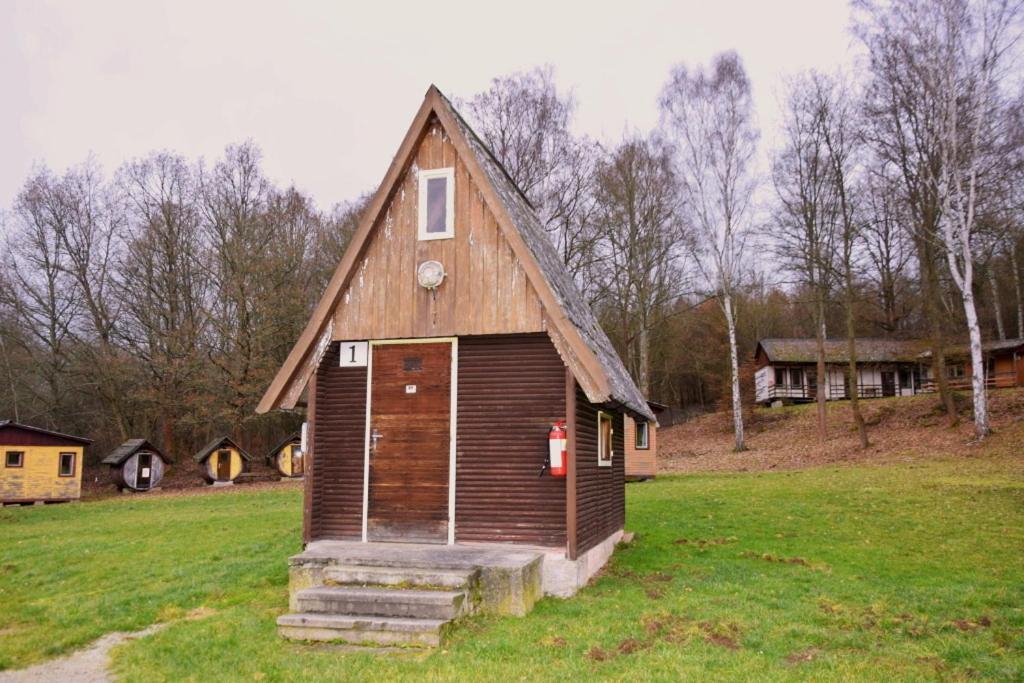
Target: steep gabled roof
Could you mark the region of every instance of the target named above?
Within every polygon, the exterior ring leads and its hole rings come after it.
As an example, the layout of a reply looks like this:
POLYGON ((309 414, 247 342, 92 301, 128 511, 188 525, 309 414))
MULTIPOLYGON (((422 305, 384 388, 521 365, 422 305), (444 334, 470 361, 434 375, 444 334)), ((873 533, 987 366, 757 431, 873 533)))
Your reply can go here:
POLYGON ((237 450, 243 459, 250 462, 254 459, 250 455, 228 436, 220 436, 213 439, 192 457, 197 462, 204 462, 214 451, 226 446, 237 450))
POLYGON ((550 321, 548 332, 564 361, 592 403, 617 405, 645 419, 656 419, 590 308, 555 252, 543 225, 521 191, 486 146, 438 89, 431 86, 385 177, 366 210, 353 238, 306 327, 257 407, 257 412, 294 407, 331 339, 331 316, 380 217, 410 162, 432 116, 437 117, 494 215, 505 238, 538 294, 550 321))
MULTIPOLYGON (((856 338, 856 349, 858 362, 866 363, 879 362, 915 362, 923 347, 922 342, 869 338, 856 338)), ((769 338, 760 340, 759 346, 764 352, 770 362, 797 363, 813 363, 817 361, 817 341, 812 338, 769 338)), ((849 357, 846 339, 825 340, 825 359, 827 363, 839 363, 848 362, 849 357)))
POLYGON ((115 465, 120 465, 133 455, 143 450, 152 452, 159 456, 165 462, 170 463, 174 462, 146 440, 141 438, 127 440, 108 455, 101 462, 104 464, 115 465))
POLYGON ((6 428, 17 429, 49 436, 58 439, 62 439, 85 445, 91 444, 92 440, 84 437, 76 436, 62 433, 16 422, 12 420, 2 420, 0 423, 0 431, 6 428))

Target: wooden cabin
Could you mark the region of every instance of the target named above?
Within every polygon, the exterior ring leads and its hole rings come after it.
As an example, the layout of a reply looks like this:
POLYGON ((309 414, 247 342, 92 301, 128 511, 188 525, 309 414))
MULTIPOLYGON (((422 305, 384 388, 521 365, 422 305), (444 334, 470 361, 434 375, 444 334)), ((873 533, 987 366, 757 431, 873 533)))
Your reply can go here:
MULTIPOLYGON (((773 338, 760 340, 755 351, 755 401, 764 405, 809 402, 817 399, 817 341, 812 338, 773 338)), ((866 338, 858 338, 856 342, 857 360, 857 391, 860 398, 911 396, 926 390, 929 378, 929 366, 922 356, 924 342, 866 338)), ((850 393, 847 379, 848 349, 845 338, 825 341, 826 378, 825 387, 827 400, 849 399, 850 393)))
MULTIPOLYGON (((1011 339, 983 342, 982 349, 986 384, 987 388, 1004 388, 1024 386, 1024 339, 1011 339)), ((958 390, 970 390, 973 373, 969 347, 961 345, 946 350, 946 371, 950 386, 958 390)), ((921 358, 930 359, 930 352, 924 352, 921 358)))
POLYGON ((92 440, 82 437, 69 435, 8 420, 0 421, 0 451, 3 455, 3 465, 0 469, 0 504, 22 504, 42 502, 50 503, 71 501, 80 499, 84 449, 92 440))
POLYGON ((211 485, 224 485, 233 484, 246 469, 252 458, 248 453, 234 442, 230 437, 224 436, 215 438, 194 455, 193 459, 201 465, 204 479, 211 485))
POLYGON ((305 408, 308 422, 304 522, 304 542, 324 541, 519 544, 548 547, 549 555, 572 565, 565 573, 575 590, 605 563, 625 525, 625 418, 652 422, 656 419, 564 265, 530 203, 480 139, 437 88, 430 88, 309 322, 256 410, 305 408), (567 470, 564 477, 551 476, 548 437, 553 423, 567 421, 567 470))
MULTIPOLYGON (((624 437, 625 451, 625 475, 627 480, 637 481, 650 479, 655 477, 657 473, 657 438, 658 422, 642 420, 627 416, 625 420, 625 433, 624 437)), ((656 416, 668 407, 648 400, 648 405, 656 416)))
POLYGON ((129 489, 133 491, 144 492, 157 488, 163 478, 167 465, 173 461, 145 439, 130 439, 118 447, 102 460, 103 464, 109 465, 113 482, 119 490, 129 489))
POLYGON ((267 463, 275 468, 282 477, 291 478, 300 478, 304 476, 303 455, 300 434, 296 433, 288 436, 273 448, 267 455, 267 463))

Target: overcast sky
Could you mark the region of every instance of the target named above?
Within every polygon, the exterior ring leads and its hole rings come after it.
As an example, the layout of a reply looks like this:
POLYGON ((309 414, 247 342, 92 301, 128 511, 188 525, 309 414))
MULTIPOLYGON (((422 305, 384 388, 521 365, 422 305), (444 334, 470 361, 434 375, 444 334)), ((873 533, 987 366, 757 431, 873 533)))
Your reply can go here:
POLYGON ((672 64, 706 62, 716 52, 736 48, 750 73, 766 145, 775 137, 779 90, 784 76, 813 66, 827 71, 851 63, 848 5, 842 0, 619 2, 429 2, 368 2, 349 7, 343 2, 95 1, 0 0, 0 207, 8 207, 35 163, 62 170, 94 153, 109 173, 125 160, 164 148, 191 158, 216 159, 226 144, 252 138, 263 149, 265 170, 278 184, 295 183, 325 208, 377 186, 430 82, 449 95, 466 97, 485 88, 492 77, 550 62, 563 89, 572 89, 579 103, 575 130, 611 143, 627 129, 648 130, 657 120, 656 97, 672 64))

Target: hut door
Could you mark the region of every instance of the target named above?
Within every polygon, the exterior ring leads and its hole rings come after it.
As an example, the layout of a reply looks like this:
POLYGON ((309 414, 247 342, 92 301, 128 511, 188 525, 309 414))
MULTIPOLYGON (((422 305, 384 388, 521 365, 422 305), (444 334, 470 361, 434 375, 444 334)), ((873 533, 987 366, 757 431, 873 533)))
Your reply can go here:
POLYGON ((452 344, 448 342, 406 344, 382 344, 373 346, 369 459, 369 496, 367 512, 367 538, 372 541, 447 542, 448 526, 452 344))
POLYGON ((147 490, 150 488, 152 476, 152 454, 148 453, 140 453, 138 456, 136 482, 135 488, 138 490, 147 490))
POLYGON ((882 396, 887 397, 891 397, 896 395, 896 386, 895 373, 892 371, 881 371, 882 396))
POLYGON ((291 459, 291 472, 293 476, 303 475, 303 453, 298 447, 294 445, 290 447, 291 459))
POLYGON ((231 451, 219 451, 217 455, 217 465, 216 469, 217 475, 217 479, 221 481, 227 481, 231 479, 231 451))

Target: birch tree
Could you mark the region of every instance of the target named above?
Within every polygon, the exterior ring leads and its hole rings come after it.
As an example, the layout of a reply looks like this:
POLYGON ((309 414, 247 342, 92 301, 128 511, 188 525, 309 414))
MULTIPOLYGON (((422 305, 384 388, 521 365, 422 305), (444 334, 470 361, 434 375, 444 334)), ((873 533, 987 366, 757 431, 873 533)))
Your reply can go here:
POLYGON ((974 291, 974 281, 979 213, 979 188, 985 156, 997 136, 996 129, 1000 79, 1009 62, 1011 49, 1018 39, 1021 4, 1002 0, 942 0, 934 4, 936 21, 916 26, 920 43, 927 48, 928 68, 923 71, 922 85, 939 106, 938 146, 942 162, 931 178, 942 204, 941 242, 952 278, 960 293, 969 339, 972 374, 971 378, 976 439, 984 439, 990 432, 982 342, 974 291))
POLYGON ((740 388, 735 299, 741 284, 744 252, 750 228, 751 203, 755 188, 754 158, 759 135, 755 125, 750 83, 739 56, 732 51, 715 56, 709 67, 689 68, 682 64, 674 68, 660 98, 663 127, 675 145, 677 174, 679 178, 684 215, 694 233, 694 256, 709 291, 717 297, 726 322, 728 332, 735 447, 737 451, 745 450, 744 426, 740 388))

